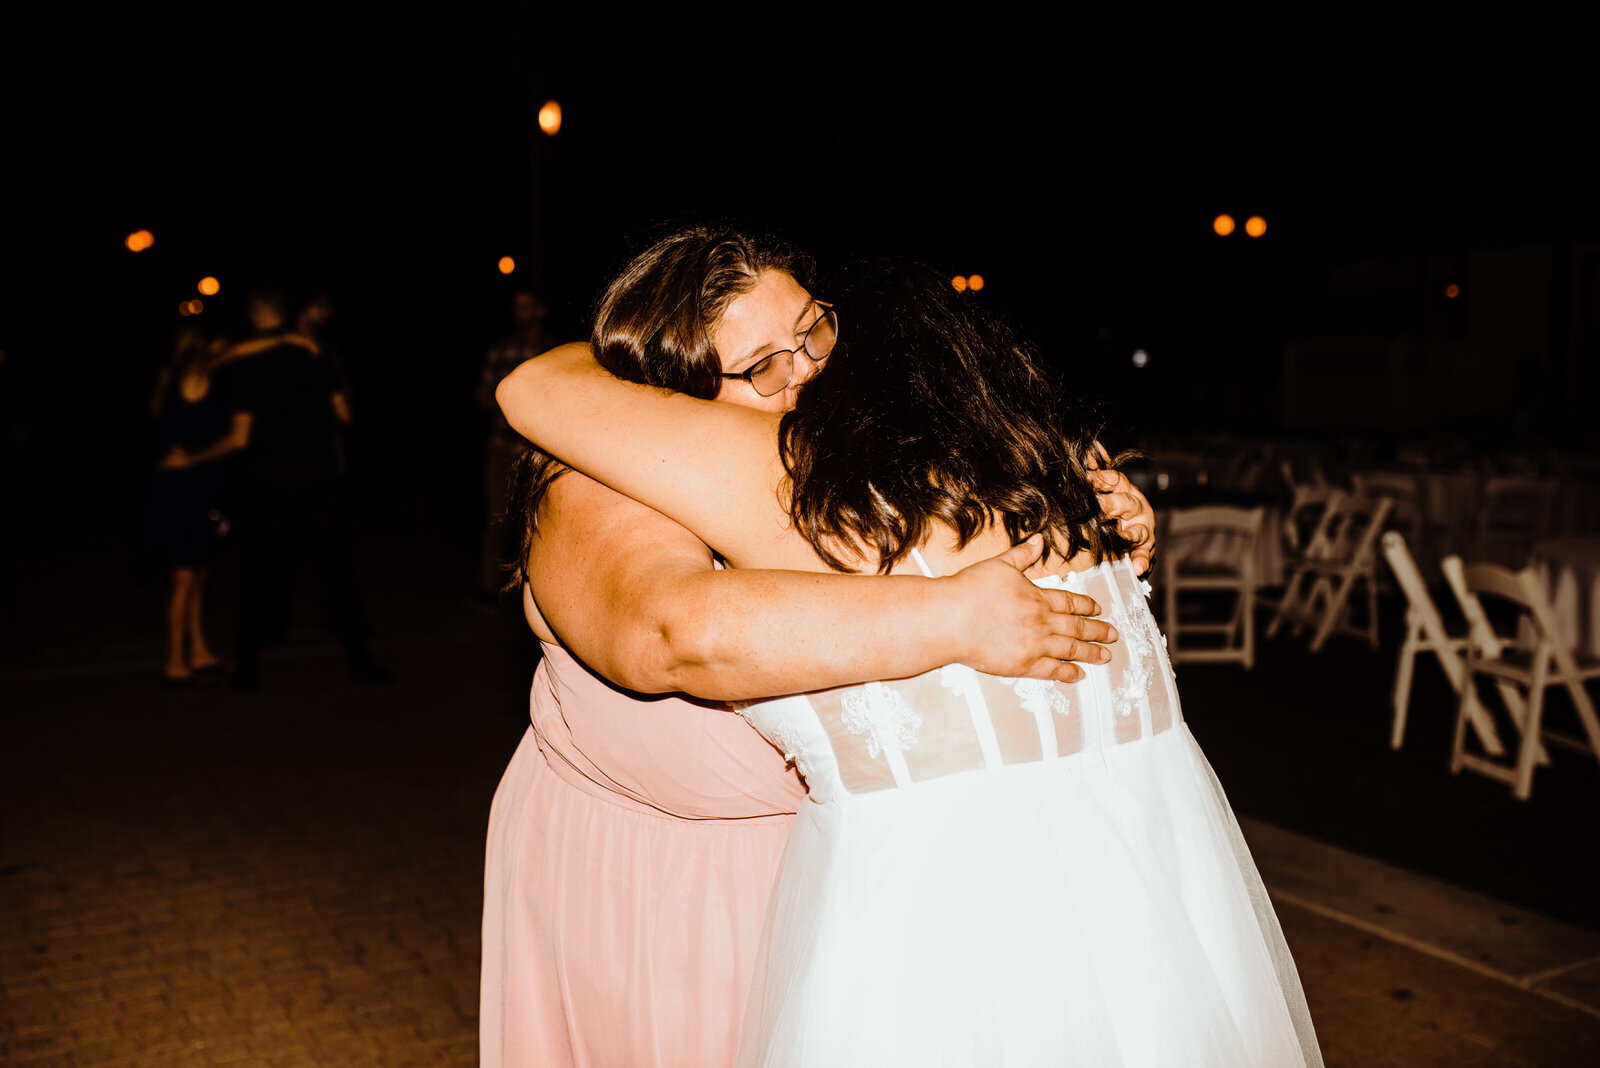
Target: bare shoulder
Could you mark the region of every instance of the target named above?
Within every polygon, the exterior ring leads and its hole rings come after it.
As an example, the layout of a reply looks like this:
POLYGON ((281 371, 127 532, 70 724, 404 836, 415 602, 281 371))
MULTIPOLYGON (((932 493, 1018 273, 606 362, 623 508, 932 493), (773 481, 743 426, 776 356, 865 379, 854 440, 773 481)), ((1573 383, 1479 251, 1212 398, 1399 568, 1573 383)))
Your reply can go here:
POLYGON ((628 627, 636 620, 648 617, 643 607, 676 579, 714 569, 712 553, 698 538, 670 519, 576 472, 569 471, 552 482, 541 510, 527 568, 534 605, 555 638, 583 660, 604 673, 607 664, 627 652, 628 627))

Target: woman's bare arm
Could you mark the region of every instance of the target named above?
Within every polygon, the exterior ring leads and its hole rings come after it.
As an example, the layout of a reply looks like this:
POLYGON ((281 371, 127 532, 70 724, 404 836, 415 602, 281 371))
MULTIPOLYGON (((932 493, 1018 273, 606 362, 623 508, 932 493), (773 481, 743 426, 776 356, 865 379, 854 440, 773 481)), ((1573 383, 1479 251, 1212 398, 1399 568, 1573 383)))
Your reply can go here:
MULTIPOLYGON (((777 415, 695 398, 617 380, 595 362, 587 345, 573 343, 524 364, 502 382, 496 394, 510 424, 535 443, 599 481, 689 527, 731 561, 743 567, 760 566, 820 570, 821 565, 808 545, 792 535, 787 505, 777 491, 784 475, 774 447, 777 415)), ((1148 569, 1154 546, 1154 516, 1147 499, 1118 471, 1104 471, 1093 476, 1107 514, 1118 520, 1135 545, 1132 556, 1142 570, 1148 569)))
POLYGON ((818 571, 828 570, 806 543, 793 535, 786 504, 778 494, 784 473, 775 448, 778 415, 616 380, 594 361, 586 345, 566 345, 524 364, 500 383, 496 396, 511 425, 534 443, 590 477, 682 524, 737 567, 771 567, 818 571))
POLYGON ((217 460, 248 447, 253 423, 253 415, 248 412, 235 412, 232 416, 228 433, 209 446, 194 452, 187 452, 176 446, 160 461, 161 468, 168 470, 179 469, 217 460))
POLYGON ((1083 617, 1098 610, 1089 598, 1035 588, 1019 571, 1033 559, 1025 546, 941 580, 909 576, 857 576, 760 570, 715 570, 703 542, 673 521, 574 472, 553 482, 541 512, 529 570, 538 611, 555 638, 602 675, 637 692, 681 691, 716 699, 743 699, 916 674, 957 660, 996 674, 1074 680, 1082 673, 1064 660, 1102 662, 1105 650, 1091 643, 1113 639, 1115 633, 1101 621, 1083 617))

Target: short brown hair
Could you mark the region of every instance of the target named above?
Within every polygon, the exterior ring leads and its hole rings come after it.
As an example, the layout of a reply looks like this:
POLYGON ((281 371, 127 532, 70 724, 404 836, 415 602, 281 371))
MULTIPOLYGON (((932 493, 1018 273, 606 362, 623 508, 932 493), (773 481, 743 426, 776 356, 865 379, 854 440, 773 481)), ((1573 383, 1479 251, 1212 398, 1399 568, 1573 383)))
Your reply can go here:
MULTIPOLYGON (((813 261, 801 251, 779 238, 726 225, 681 226, 652 241, 611 278, 596 304, 590 338, 597 361, 616 377, 706 399, 714 398, 720 390, 722 365, 712 337, 732 300, 754 288, 763 270, 783 271, 804 285, 809 282, 813 261)), ((551 483, 567 469, 543 451, 529 445, 512 467, 509 515, 523 519, 515 581, 523 581, 540 505, 551 483)))

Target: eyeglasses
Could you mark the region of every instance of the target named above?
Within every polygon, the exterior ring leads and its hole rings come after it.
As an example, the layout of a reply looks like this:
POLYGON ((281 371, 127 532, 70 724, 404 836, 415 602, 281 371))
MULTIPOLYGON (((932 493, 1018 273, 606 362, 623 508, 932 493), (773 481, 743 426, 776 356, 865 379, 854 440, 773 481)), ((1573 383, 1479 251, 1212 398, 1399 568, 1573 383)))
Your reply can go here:
POLYGON ((807 330, 798 349, 772 353, 743 372, 722 372, 720 377, 740 379, 748 381, 759 396, 768 397, 779 393, 792 383, 794 375, 794 360, 797 352, 802 352, 815 364, 820 365, 831 353, 838 338, 838 317, 831 304, 819 301, 814 301, 823 311, 807 330))

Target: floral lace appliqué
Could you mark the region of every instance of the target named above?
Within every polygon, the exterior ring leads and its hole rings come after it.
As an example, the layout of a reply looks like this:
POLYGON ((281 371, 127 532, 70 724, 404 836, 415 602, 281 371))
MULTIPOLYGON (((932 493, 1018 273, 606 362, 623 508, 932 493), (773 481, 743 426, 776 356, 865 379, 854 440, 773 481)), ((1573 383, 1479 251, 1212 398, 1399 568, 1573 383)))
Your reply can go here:
POLYGON ((787 720, 778 719, 770 728, 773 738, 788 763, 792 763, 802 777, 809 779, 811 769, 805 755, 804 744, 798 729, 787 720))
MULTIPOLYGON (((1153 617, 1146 611, 1144 622, 1153 637, 1158 637, 1164 650, 1168 647, 1167 636, 1155 626, 1153 617)), ((1140 578, 1138 584, 1142 591, 1146 601, 1150 600, 1153 594, 1153 590, 1149 581, 1140 578)))
POLYGON ((917 733, 923 722, 921 715, 911 708, 898 692, 879 682, 872 682, 843 693, 841 704, 841 722, 852 734, 865 735, 868 755, 875 758, 883 751, 892 747, 901 751, 909 751, 917 743, 917 733))
POLYGON ((1158 635, 1147 607, 1140 603, 1132 613, 1122 603, 1112 609, 1112 622, 1127 650, 1128 658, 1121 683, 1112 694, 1114 712, 1128 717, 1137 711, 1142 700, 1146 700, 1155 679, 1149 664, 1155 653, 1154 637, 1158 635))
POLYGON ((938 679, 943 688, 958 696, 966 696, 978 684, 972 669, 960 664, 949 664, 939 669, 938 679))
POLYGON ((1045 679, 1022 678, 1011 681, 1011 686, 1018 695, 1023 709, 1035 715, 1051 713, 1063 716, 1070 715, 1071 710, 1069 698, 1053 683, 1045 679))

